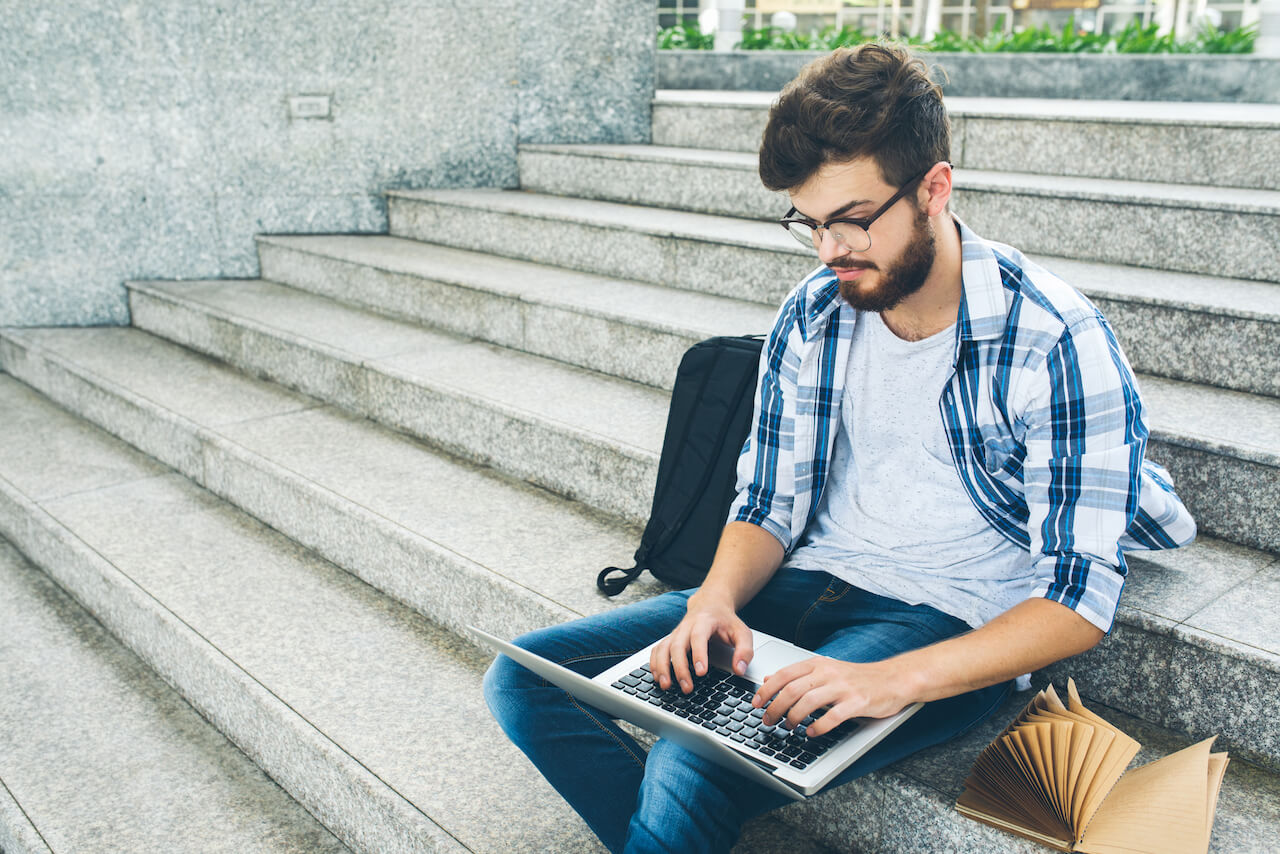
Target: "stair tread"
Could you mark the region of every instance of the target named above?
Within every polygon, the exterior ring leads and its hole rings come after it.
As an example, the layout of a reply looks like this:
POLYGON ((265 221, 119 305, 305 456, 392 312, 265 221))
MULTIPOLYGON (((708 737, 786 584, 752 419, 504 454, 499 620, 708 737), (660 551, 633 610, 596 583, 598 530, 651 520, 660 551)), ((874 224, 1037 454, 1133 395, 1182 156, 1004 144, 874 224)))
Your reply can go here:
MULTIPOLYGON (((298 716, 298 725, 315 728, 468 849, 494 851, 597 850, 590 835, 498 730, 480 696, 480 677, 487 660, 467 644, 173 472, 41 501, 41 508, 191 628, 234 667, 244 670, 298 716), (491 805, 495 796, 520 807, 521 823, 493 822, 491 805), (166 519, 169 525, 142 524, 146 519, 166 519)), ((8 478, 8 466, 0 462, 0 477, 8 478)))
POLYGON ((412 378, 417 383, 454 389, 464 394, 489 401, 495 407, 530 412, 567 430, 605 437, 618 444, 654 454, 660 450, 667 405, 660 391, 550 360, 377 315, 275 283, 258 280, 191 280, 187 281, 134 283, 135 287, 179 299, 304 340, 359 363, 412 378))
MULTIPOLYGON (((153 282, 137 285, 315 343, 324 348, 344 352, 377 368, 395 371, 426 384, 441 383, 502 406, 531 412, 571 430, 581 430, 654 455, 660 451, 669 398, 663 392, 546 359, 448 335, 351 307, 281 285, 255 280, 153 282)), ((1151 416, 1148 422, 1155 437, 1280 467, 1280 399, 1145 375, 1140 379, 1151 416)))
POLYGON ((659 330, 692 336, 733 335, 745 331, 767 332, 775 311, 760 305, 707 294, 603 276, 385 235, 312 235, 290 236, 262 235, 257 241, 342 261, 483 290, 508 299, 571 307, 577 312, 625 320, 659 330))
MULTIPOLYGON (((1273 128, 1280 127, 1280 105, 1253 103, 1185 102, 1014 98, 950 96, 943 99, 950 115, 957 117, 1009 118, 1051 120, 1082 120, 1131 124, 1159 124, 1273 128)), ((767 109, 777 98, 776 92, 701 90, 657 90, 654 105, 738 107, 750 109, 767 109)))
MULTIPOLYGON (((297 407, 298 394, 280 391, 295 406, 273 417, 236 418, 223 411, 216 433, 429 540, 485 566, 501 566, 498 572, 518 586, 576 613, 591 613, 605 606, 590 584, 594 569, 623 562, 638 540, 635 529, 625 529, 574 504, 462 463, 444 461, 429 448, 363 419, 324 408, 297 407), (436 482, 482 500, 433 511, 436 482), (578 531, 583 543, 572 564, 566 564, 558 530, 578 531), (424 471, 424 477, 403 483, 403 471, 424 471), (491 531, 510 531, 509 536, 495 543, 491 531)), ((1221 600, 1280 572, 1280 561, 1272 555, 1203 537, 1193 547, 1167 552, 1132 553, 1135 564, 1143 568, 1121 603, 1121 618, 1146 628, 1151 617, 1161 626, 1180 626, 1226 638, 1230 655, 1240 654, 1239 643, 1258 653, 1249 658, 1280 671, 1280 654, 1272 651, 1280 632, 1267 615, 1265 600, 1245 600, 1245 621, 1222 611, 1221 600)), ((91 372, 106 373, 107 380, 125 389, 135 389, 161 407, 182 406, 188 395, 166 393, 176 377, 200 377, 199 384, 234 406, 231 389, 254 385, 274 387, 137 330, 8 330, 7 334, 91 372), (111 375, 111 368, 122 363, 129 367, 111 375)), ((189 410, 174 409, 172 414, 195 421, 189 410)), ((21 447, 6 456, 22 457, 21 447)))
MULTIPOLYGON (((1009 191, 1049 197, 1082 198, 1099 201, 1280 215, 1280 190, 1268 190, 1099 178, 1048 175, 958 168, 953 172, 957 191, 1009 191)), ((692 167, 735 169, 755 175, 758 157, 751 153, 639 144, 524 144, 520 151, 615 160, 679 164, 692 167)))
MULTIPOLYGON (((236 667, 244 669, 299 715, 474 851, 587 850, 593 843, 560 801, 503 739, 483 709, 477 683, 485 659, 468 647, 175 474, 131 480, 42 502, 42 508, 186 623, 236 667), (522 810, 520 823, 493 822, 491 806, 496 796, 522 810), (141 527, 129 521, 142 518, 181 519, 181 525, 141 527), (483 738, 459 739, 457 719, 475 720, 467 729, 483 738), (431 698, 446 690, 452 701, 447 709, 431 698)), ((876 775, 875 780, 904 796, 937 827, 955 820, 952 801, 973 757, 1027 698, 1014 697, 993 719, 955 742, 923 752, 876 775)), ((1238 850, 1242 841, 1272 838, 1280 824, 1276 809, 1277 775, 1237 761, 1227 772, 1212 851, 1238 850)), ((1135 735, 1146 746, 1141 759, 1154 758, 1184 745, 1187 740, 1099 706, 1098 711, 1135 735)), ((835 795, 803 806, 837 820, 846 805, 835 795)), ((964 830, 996 844, 1012 841, 994 831, 963 824, 964 830)), ((46 408, 49 424, 75 419, 44 401, 26 404, 46 408)), ((7 476, 8 454, 0 456, 0 476, 7 476)))
MULTIPOLYGON (((402 434, 244 374, 149 334, 133 329, 38 330, 26 339, 121 393, 145 399, 168 415, 190 423, 188 430, 211 432, 397 527, 470 560, 545 603, 545 609, 566 616, 596 613, 608 605, 593 586, 594 574, 606 566, 626 561, 638 542, 638 531, 578 504, 475 465, 443 455, 402 434), (262 397, 273 390, 289 404, 307 400, 308 406, 288 405, 268 415, 246 407, 237 414, 237 397, 257 389, 262 397), (173 387, 192 384, 225 402, 215 413, 173 387), (562 530, 574 531, 575 550, 565 554, 562 530), (441 493, 470 496, 468 501, 440 501, 441 493)), ((41 445, 60 460, 55 468, 29 446, 38 434, 19 420, 1 443, 7 476, 36 499, 57 498, 75 491, 70 473, 79 470, 97 486, 163 475, 169 470, 139 453, 130 457, 129 467, 119 471, 118 449, 86 443, 81 433, 97 431, 76 421, 42 429, 41 445)), ((1 374, 6 411, 20 412, 33 391, 1 374)), ((630 601, 652 594, 657 583, 648 579, 614 601, 630 601)), ((33 418, 50 417, 42 407, 33 418)))
MULTIPOLYGON (((42 840, 54 851, 283 852, 338 852, 348 850, 152 671, 41 572, 25 561, 7 542, 0 542, 0 685, 0 778, 42 840)), ((92 471, 81 466, 86 491, 101 486, 92 471)), ((65 487, 66 472, 51 472, 55 481, 65 487)), ((19 407, 19 418, 33 410, 19 407)))

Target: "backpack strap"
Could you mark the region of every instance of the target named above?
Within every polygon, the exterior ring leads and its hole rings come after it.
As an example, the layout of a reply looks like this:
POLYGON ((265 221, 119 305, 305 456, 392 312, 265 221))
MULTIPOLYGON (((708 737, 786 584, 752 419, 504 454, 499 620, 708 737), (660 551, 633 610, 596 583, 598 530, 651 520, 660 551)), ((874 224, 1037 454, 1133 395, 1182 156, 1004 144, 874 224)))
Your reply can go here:
POLYGON ((623 591, 626 587, 643 573, 644 568, 637 564, 628 570, 617 567, 607 567, 597 575, 597 587, 607 596, 612 597, 623 591), (610 573, 621 572, 621 577, 609 578, 610 573))

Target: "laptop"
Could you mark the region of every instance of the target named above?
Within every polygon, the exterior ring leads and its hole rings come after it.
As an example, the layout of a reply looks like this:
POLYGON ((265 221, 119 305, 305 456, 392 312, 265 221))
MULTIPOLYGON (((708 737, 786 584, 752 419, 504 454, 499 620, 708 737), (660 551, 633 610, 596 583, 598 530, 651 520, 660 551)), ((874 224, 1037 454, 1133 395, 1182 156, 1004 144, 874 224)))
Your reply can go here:
POLYGON ((780 725, 770 726, 763 724, 763 709, 751 709, 751 699, 765 677, 790 664, 812 657, 816 654, 788 642, 753 630, 754 654, 744 677, 731 673, 731 647, 714 640, 709 647, 710 666, 706 675, 694 678, 694 690, 684 695, 675 684, 668 692, 660 689, 649 670, 650 646, 635 653, 595 677, 588 678, 476 628, 468 627, 479 640, 583 701, 618 719, 623 719, 798 801, 816 793, 828 782, 873 747, 923 706, 918 702, 885 719, 860 718, 849 720, 823 736, 809 737, 804 730, 822 710, 791 731, 780 725))

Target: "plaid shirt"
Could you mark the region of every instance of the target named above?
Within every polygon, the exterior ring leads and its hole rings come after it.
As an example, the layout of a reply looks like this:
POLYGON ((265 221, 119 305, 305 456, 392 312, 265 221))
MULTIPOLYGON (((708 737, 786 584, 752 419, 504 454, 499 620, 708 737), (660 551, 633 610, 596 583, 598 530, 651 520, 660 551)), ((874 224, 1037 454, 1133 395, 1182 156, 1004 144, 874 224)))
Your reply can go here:
MULTIPOLYGON (((955 373, 943 390, 938 406, 959 478, 978 510, 997 531, 1032 554, 1037 586, 1032 594, 1069 606, 1102 630, 1109 631, 1127 571, 1123 550, 1172 548, 1189 543, 1195 536, 1195 523, 1174 492, 1167 471, 1143 458, 1148 434, 1136 381, 1107 321, 1083 295, 1012 248, 983 240, 961 223, 963 292, 956 326, 955 373)), ((738 463, 738 494, 727 518, 759 525, 777 538, 789 553, 817 511, 839 425, 842 392, 856 312, 840 298, 837 278, 823 266, 800 283, 783 304, 763 351, 753 424, 738 463)))

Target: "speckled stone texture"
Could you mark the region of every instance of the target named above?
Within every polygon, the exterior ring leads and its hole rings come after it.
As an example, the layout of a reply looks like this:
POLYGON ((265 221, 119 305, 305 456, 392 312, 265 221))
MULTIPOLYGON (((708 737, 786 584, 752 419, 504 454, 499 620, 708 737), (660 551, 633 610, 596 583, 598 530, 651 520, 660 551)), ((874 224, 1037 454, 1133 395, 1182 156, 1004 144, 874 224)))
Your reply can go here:
MULTIPOLYGON (((1016 246, 1025 251, 1074 258, 1267 281, 1280 281, 1280 245, 1273 236, 1280 231, 1280 192, 1199 187, 963 170, 956 172, 952 208, 978 233, 1016 246)), ((741 153, 631 146, 533 146, 520 149, 521 187, 538 192, 774 221, 791 207, 785 195, 766 191, 756 175, 755 157, 741 153)))
MULTIPOLYGON (((1224 101, 1280 103, 1280 60, 1262 56, 1096 55, 1048 55, 928 53, 927 62, 946 71, 945 93, 960 96, 1054 98, 1101 98, 1122 100, 1193 101, 1224 101)), ((658 89, 780 90, 804 65, 823 54, 812 52, 737 51, 723 55, 704 51, 663 50, 658 52, 658 89)))
POLYGON ((134 291, 135 324, 247 370, 302 390, 423 438, 448 450, 632 520, 646 519, 665 419, 665 406, 660 392, 510 351, 470 342, 367 314, 267 282, 168 283, 168 293, 134 291))
POLYGON ((122 281, 129 278, 254 275, 253 234, 261 232, 384 231, 387 223, 381 192, 392 187, 514 186, 516 141, 646 141, 654 75, 653 6, 643 0, 597 0, 587 6, 565 0, 492 0, 460 6, 446 0, 318 0, 301 9, 281 0, 250 4, 168 1, 147 4, 71 1, 53 6, 18 4, 8 11, 0 43, 0 150, 0 177, 7 203, 0 207, 0 325, 121 324, 129 320, 122 281), (317 119, 291 118, 287 99, 300 94, 329 96, 330 115, 317 119))
POLYGON ((391 234, 580 270, 762 303, 776 307, 796 283, 815 266, 815 259, 774 223, 733 220, 692 213, 531 194, 482 191, 395 192, 388 197, 391 234))
POLYGON ((385 314, 456 332, 661 388, 671 388, 681 356, 691 345, 708 336, 763 333, 771 327, 774 310, 762 305, 587 274, 390 237, 337 235, 320 237, 265 237, 258 239, 264 278, 385 314))
POLYGON ((502 3, 515 23, 518 48, 519 102, 519 141, 524 142, 648 142, 650 135, 650 102, 656 85, 654 32, 657 12, 651 0, 528 0, 502 3))
MULTIPOLYGON (((952 125, 951 161, 960 168, 999 170, 1016 169, 1021 172, 1264 189, 1280 189, 1280 105, 1089 101, 947 97, 945 101, 952 125)), ((656 94, 653 112, 653 141, 656 145, 757 153, 773 93, 665 90, 656 94)))
POLYGON ((57 851, 219 851, 338 852, 348 850, 133 655, 126 650, 45 575, 22 560, 10 546, 0 540, 0 608, 6 631, 0 641, 0 772, 7 788, 46 844, 57 851))
POLYGON ((384 851, 470 851, 596 850, 588 833, 501 736, 482 706, 478 672, 485 662, 458 640, 197 488, 174 474, 61 498, 39 510, 6 487, 0 515, 7 535, 15 531, 9 520, 21 518, 19 537, 104 621, 337 834, 359 849, 384 851), (519 824, 492 821, 492 799, 498 791, 521 803, 519 824), (451 724, 460 716, 469 721, 470 738, 458 740, 451 724), (138 528, 127 520, 164 517, 173 524, 138 528), (445 706, 430 701, 446 691, 451 701, 445 706))
POLYGON ((975 231, 1030 252, 1115 263, 1266 281, 1280 281, 1280 244, 1274 237, 1280 227, 1280 213, 1274 207, 1269 210, 1193 209, 1140 199, 1097 199, 1085 193, 1054 195, 961 183, 953 195, 953 208, 975 231))

